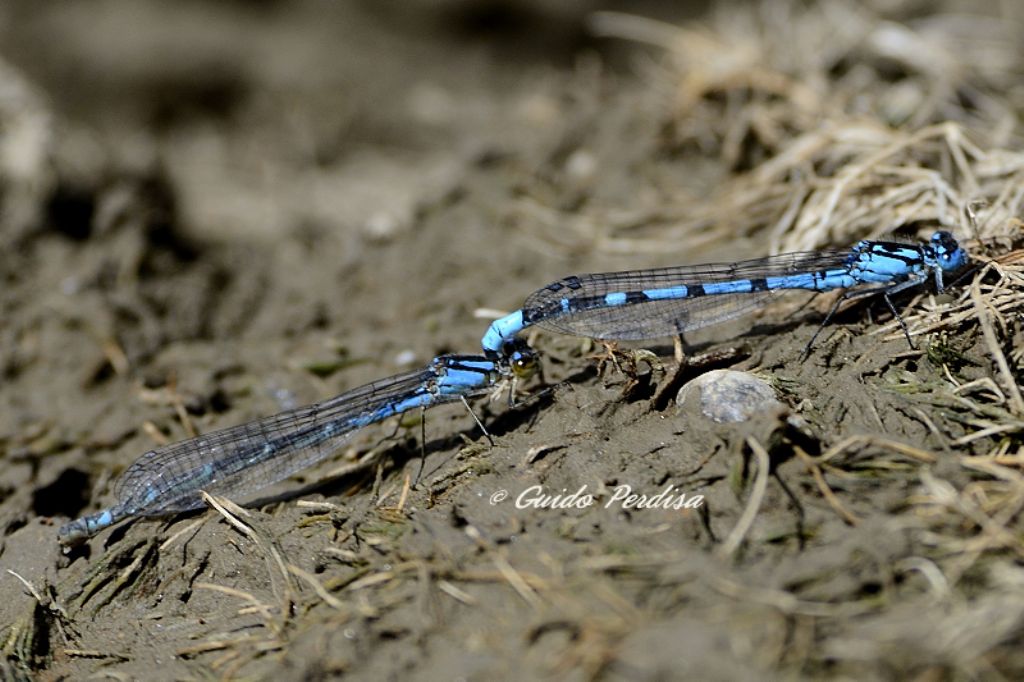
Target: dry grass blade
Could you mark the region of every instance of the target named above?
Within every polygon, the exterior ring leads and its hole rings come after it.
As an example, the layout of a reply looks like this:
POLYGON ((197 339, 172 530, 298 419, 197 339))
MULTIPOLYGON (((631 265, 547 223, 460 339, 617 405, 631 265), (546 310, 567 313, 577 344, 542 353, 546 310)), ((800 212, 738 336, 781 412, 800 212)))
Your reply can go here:
POLYGON ((495 566, 508 583, 530 606, 536 610, 541 608, 541 601, 533 589, 511 565, 505 557, 498 553, 493 559, 495 566))
POLYGON ((844 439, 835 445, 829 448, 826 452, 814 459, 817 464, 823 464, 858 446, 872 446, 891 451, 905 456, 913 460, 924 463, 934 463, 936 459, 935 455, 909 445, 874 436, 862 435, 856 435, 844 439))
POLYGON ((736 524, 718 551, 719 556, 725 558, 732 556, 739 547, 755 520, 766 490, 770 469, 770 458, 764 447, 752 437, 748 437, 746 443, 757 460, 757 475, 748 500, 743 512, 736 524))
POLYGON ((292 564, 288 564, 288 569, 292 574, 306 582, 316 593, 323 601, 333 608, 339 611, 346 612, 345 604, 329 593, 314 575, 292 564))
POLYGON ((813 476, 815 483, 828 503, 845 521, 851 525, 856 525, 861 522, 858 517, 844 507, 840 501, 826 481, 824 475, 811 456, 806 453, 803 449, 798 446, 793 449, 798 456, 804 463, 813 476))
MULTIPOLYGON (((975 310, 975 315, 990 353, 998 368, 1003 385, 1010 395, 1010 401, 1011 411, 1018 416, 1024 416, 1024 401, 1015 377, 1011 371, 1005 355, 1001 347, 989 316, 991 310, 982 294, 978 280, 975 280, 970 289, 971 297, 975 310)), ((994 309, 993 313, 998 316, 998 311, 994 309)))
POLYGON ((264 603, 248 592, 226 586, 205 582, 199 582, 194 586, 198 589, 204 589, 219 592, 248 602, 251 606, 261 617, 266 627, 276 635, 280 635, 280 629, 274 616, 274 609, 269 605, 264 603))
POLYGON ((277 571, 270 570, 272 582, 281 602, 280 610, 283 618, 287 619, 291 611, 291 606, 294 602, 294 589, 286 563, 275 543, 262 532, 258 532, 255 528, 242 522, 235 514, 239 513, 249 516, 250 513, 227 499, 211 495, 203 491, 202 496, 205 501, 219 513, 229 523, 249 538, 266 553, 266 559, 269 566, 276 567, 277 571), (273 580, 275 575, 280 576, 279 580, 273 580))

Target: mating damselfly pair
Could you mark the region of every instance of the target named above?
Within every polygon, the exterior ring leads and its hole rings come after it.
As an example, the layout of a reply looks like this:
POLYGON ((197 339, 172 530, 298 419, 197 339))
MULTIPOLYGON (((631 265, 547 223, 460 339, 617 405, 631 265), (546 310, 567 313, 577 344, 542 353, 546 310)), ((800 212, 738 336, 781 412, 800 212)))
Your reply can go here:
MULTIPOLYGON (((115 488, 115 505, 64 525, 58 533, 61 544, 73 545, 122 520, 137 516, 159 516, 203 507, 201 491, 227 495, 245 495, 276 482, 331 455, 359 429, 414 408, 424 409, 492 391, 499 383, 529 376, 536 366, 536 353, 516 336, 531 325, 560 332, 608 340, 633 340, 680 334, 729 320, 755 309, 775 293, 790 290, 822 292, 844 289, 850 295, 881 294, 902 324, 889 296, 932 280, 941 292, 945 276, 966 266, 969 257, 949 232, 937 231, 927 243, 911 244, 889 241, 861 241, 851 249, 790 253, 745 261, 569 276, 531 293, 521 308, 491 323, 482 339, 483 355, 440 355, 423 368, 367 384, 325 401, 169 445, 145 453, 124 472, 115 488)), ((843 299, 839 299, 826 318, 826 323, 843 299)))

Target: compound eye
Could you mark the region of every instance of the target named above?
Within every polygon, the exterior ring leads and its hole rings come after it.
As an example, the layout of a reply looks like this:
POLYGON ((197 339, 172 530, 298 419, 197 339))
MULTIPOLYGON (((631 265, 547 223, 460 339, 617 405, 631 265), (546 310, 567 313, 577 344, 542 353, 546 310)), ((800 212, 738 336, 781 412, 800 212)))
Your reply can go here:
POLYGON ((531 377, 537 372, 537 359, 535 355, 531 353, 516 352, 512 358, 511 366, 514 374, 518 377, 524 379, 531 377))
POLYGON ((933 234, 931 241, 936 248, 948 253, 956 248, 956 242, 951 233, 947 231, 938 231, 933 234))
POLYGON ((538 357, 537 352, 521 339, 512 339, 505 344, 502 350, 504 355, 507 360, 509 368, 517 377, 525 379, 534 375, 538 370, 538 357))

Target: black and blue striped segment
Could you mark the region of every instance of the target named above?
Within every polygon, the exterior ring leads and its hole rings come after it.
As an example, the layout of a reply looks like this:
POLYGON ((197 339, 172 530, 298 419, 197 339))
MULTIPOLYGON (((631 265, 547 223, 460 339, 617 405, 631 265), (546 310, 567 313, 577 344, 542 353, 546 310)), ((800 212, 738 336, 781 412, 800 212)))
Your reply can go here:
POLYGON ((950 233, 939 230, 927 243, 914 244, 886 241, 861 241, 851 249, 793 253, 727 264, 714 264, 570 276, 552 283, 529 296, 522 308, 492 323, 481 341, 488 357, 506 355, 509 342, 522 330, 533 325, 565 333, 610 340, 642 339, 683 333, 728 320, 760 306, 766 297, 783 290, 829 291, 873 284, 884 288, 920 283, 932 276, 941 291, 943 274, 955 271, 967 264, 967 255, 950 233))

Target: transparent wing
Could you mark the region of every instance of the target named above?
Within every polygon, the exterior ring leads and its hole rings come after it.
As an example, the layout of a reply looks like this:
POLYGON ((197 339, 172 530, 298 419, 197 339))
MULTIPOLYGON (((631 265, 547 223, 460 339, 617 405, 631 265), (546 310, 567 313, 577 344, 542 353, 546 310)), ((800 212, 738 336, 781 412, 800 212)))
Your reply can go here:
POLYGON ((563 303, 567 301, 602 297, 608 294, 641 292, 656 289, 748 280, 816 272, 844 267, 852 251, 845 249, 831 251, 797 252, 733 263, 710 264, 582 275, 563 279, 530 295, 524 304, 524 316, 534 324, 553 331, 603 339, 635 340, 684 333, 726 321, 763 306, 765 300, 778 292, 773 290, 649 300, 631 300, 618 306, 598 306, 578 311, 563 303))
POLYGON ((420 399, 423 404, 445 402, 450 399, 432 394, 425 388, 436 375, 430 368, 398 375, 354 389, 331 399, 155 449, 143 455, 125 471, 114 489, 121 505, 147 515, 157 515, 202 507, 199 490, 230 496, 243 495, 278 481, 329 456, 336 451, 358 428, 395 414, 394 406, 420 399))

